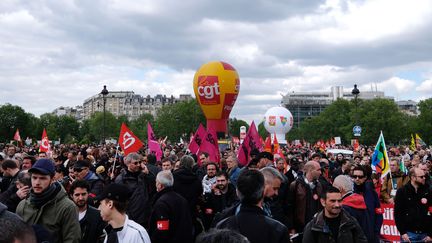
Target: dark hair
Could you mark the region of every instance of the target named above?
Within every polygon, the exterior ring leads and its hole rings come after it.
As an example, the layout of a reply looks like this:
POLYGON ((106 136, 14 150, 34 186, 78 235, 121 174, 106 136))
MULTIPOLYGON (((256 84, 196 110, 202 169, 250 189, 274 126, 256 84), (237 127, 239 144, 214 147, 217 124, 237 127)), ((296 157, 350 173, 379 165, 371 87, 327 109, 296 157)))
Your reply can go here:
POLYGON ((33 166, 36 161, 36 158, 33 156, 28 155, 22 158, 24 159, 22 160, 27 159, 31 160, 31 163, 33 166))
POLYGON ((327 194, 330 193, 341 193, 339 189, 335 187, 331 186, 327 187, 327 189, 323 191, 322 195, 321 193, 321 198, 325 200, 326 198, 327 200, 327 194))
POLYGON ((352 173, 357 170, 358 171, 362 171, 363 172, 363 176, 368 176, 366 172, 366 169, 362 166, 356 166, 352 169, 352 173))
POLYGON ((148 164, 155 165, 157 160, 155 155, 152 153, 151 153, 147 155, 147 158, 148 164))
POLYGON ((73 195, 75 189, 78 188, 85 188, 89 194, 90 190, 90 186, 89 183, 85 180, 75 180, 72 184, 69 190, 69 194, 72 195, 73 195))
POLYGON ((31 187, 31 178, 30 173, 27 172, 29 171, 20 171, 17 176, 17 181, 27 186, 31 187))
MULTIPOLYGON (((121 202, 116 200, 111 200, 113 201, 113 205, 119 213, 120 213, 124 214, 126 211, 128 205, 128 201, 121 202)), ((109 200, 111 199, 107 199, 105 200, 109 200)))
POLYGON ((259 161, 259 159, 257 158, 252 158, 248 164, 247 163, 247 167, 257 166, 257 165, 259 161))
POLYGON ((228 229, 211 229, 210 231, 201 233, 197 238, 195 242, 196 243, 217 243, 221 242, 228 243, 249 243, 249 241, 247 238, 236 231, 228 229))
POLYGON ((251 170, 245 169, 240 174, 237 181, 237 189, 239 193, 239 197, 242 203, 246 204, 253 205, 257 204, 263 197, 264 189, 264 178, 263 174, 259 171, 255 170, 251 170))
POLYGON ((207 167, 210 165, 214 165, 216 168, 217 173, 219 170, 219 168, 217 164, 213 162, 208 162, 210 163, 207 163, 205 167, 207 171, 207 167))
POLYGON ((209 153, 207 152, 202 152, 201 154, 205 156, 207 159, 209 157, 209 153))
POLYGON ((311 157, 311 159, 313 159, 317 157, 320 158, 322 158, 321 154, 317 153, 314 153, 311 157))
POLYGON ((216 173, 216 177, 224 176, 228 181, 229 178, 228 173, 225 171, 221 171, 223 170, 219 171, 216 173))
POLYGON ((0 228, 2 232, 0 235, 0 241, 1 243, 6 242, 14 242, 17 240, 21 242, 36 242, 36 239, 34 231, 32 227, 17 217, 1 217, 0 220, 0 228))
POLYGON ((3 170, 5 170, 9 168, 11 169, 15 169, 19 167, 18 166, 17 163, 13 160, 8 160, 10 159, 3 161, 2 165, 1 165, 3 170))

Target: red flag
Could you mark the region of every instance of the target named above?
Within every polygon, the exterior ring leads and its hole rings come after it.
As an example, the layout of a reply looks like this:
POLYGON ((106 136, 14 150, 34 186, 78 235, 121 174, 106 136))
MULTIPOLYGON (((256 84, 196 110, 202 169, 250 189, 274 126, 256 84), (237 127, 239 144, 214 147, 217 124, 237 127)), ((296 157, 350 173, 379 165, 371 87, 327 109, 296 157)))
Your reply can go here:
POLYGON ((285 158, 283 154, 277 139, 276 135, 275 133, 273 142, 274 150, 273 154, 278 154, 281 158, 285 158))
POLYGON ((157 139, 154 133, 150 123, 148 122, 147 130, 148 138, 148 148, 150 153, 154 153, 158 161, 160 161, 162 157, 162 151, 157 139))
POLYGON ((217 136, 216 133, 216 131, 212 128, 208 128, 206 142, 210 143, 213 148, 209 154, 210 156, 210 160, 213 162, 219 163, 220 161, 220 154, 217 136))
POLYGON ((359 144, 358 139, 354 139, 354 144, 353 145, 354 151, 358 151, 359 147, 359 144))
POLYGON ((237 155, 239 160, 240 165, 244 166, 247 165, 250 159, 250 153, 253 149, 257 149, 258 151, 262 151, 262 144, 258 132, 254 123, 253 121, 246 135, 246 137, 239 150, 237 155))
POLYGON ((191 141, 189 145, 189 151, 194 154, 198 155, 200 147, 202 143, 206 136, 206 131, 202 124, 200 124, 197 130, 193 136, 191 137, 191 141))
POLYGON ((41 142, 39 149, 40 152, 46 152, 50 151, 50 146, 49 141, 45 127, 43 130, 41 142))
POLYGON ((14 139, 15 141, 19 141, 20 143, 21 139, 20 135, 19 130, 18 127, 14 135, 14 139))
POLYGON ((141 140, 127 127, 125 123, 122 123, 121 128, 119 139, 119 144, 122 149, 124 152, 125 156, 129 154, 129 153, 136 152, 141 148, 143 147, 143 144, 141 140))
POLYGON ((271 135, 269 134, 264 143, 264 151, 271 153, 272 153, 272 148, 271 135))

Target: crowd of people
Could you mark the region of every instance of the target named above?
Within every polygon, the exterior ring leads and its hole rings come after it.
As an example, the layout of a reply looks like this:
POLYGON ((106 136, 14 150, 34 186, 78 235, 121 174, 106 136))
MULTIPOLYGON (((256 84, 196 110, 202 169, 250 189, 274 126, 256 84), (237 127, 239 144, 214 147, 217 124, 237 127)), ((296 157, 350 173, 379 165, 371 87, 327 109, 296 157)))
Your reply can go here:
POLYGON ((210 161, 209 153, 202 151, 197 155, 189 153, 185 145, 164 146, 161 160, 154 155, 147 153, 145 149, 125 155, 113 145, 56 145, 48 152, 38 152, 36 147, 18 147, 10 144, 3 147, 0 154, 1 173, 0 190, 0 242, 129 242, 307 242, 381 242, 380 231, 383 221, 381 203, 394 204, 394 217, 403 242, 432 242, 432 152, 423 146, 411 151, 408 147, 389 147, 388 152, 390 171, 384 178, 374 172, 371 165, 374 148, 363 146, 349 155, 340 153, 334 154, 314 148, 288 146, 282 147, 283 155, 251 150, 249 163, 241 168, 234 148, 221 151, 221 161, 210 161))

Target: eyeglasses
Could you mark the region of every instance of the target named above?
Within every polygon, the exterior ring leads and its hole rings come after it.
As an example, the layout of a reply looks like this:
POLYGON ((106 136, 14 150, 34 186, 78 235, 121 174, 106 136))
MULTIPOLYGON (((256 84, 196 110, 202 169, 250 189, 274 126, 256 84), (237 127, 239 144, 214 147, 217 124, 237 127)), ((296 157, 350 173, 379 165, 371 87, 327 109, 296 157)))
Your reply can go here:
POLYGON ((426 179, 426 176, 424 175, 422 176, 415 176, 422 179, 426 179))
POLYGON ((354 175, 350 176, 354 179, 362 179, 366 177, 364 176, 354 175))
POLYGON ((74 168, 73 170, 74 172, 78 172, 79 173, 83 171, 83 168, 74 168))

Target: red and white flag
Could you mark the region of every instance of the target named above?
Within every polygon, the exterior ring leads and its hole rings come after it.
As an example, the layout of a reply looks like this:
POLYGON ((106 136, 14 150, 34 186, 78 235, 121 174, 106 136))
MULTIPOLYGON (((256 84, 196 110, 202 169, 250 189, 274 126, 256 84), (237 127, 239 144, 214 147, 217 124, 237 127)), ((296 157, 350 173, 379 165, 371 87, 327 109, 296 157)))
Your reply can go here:
POLYGON ((154 153, 156 157, 157 161, 160 161, 162 157, 162 151, 160 146, 151 126, 150 122, 148 122, 147 130, 148 140, 148 145, 149 153, 154 153))
POLYGON ((261 152, 262 150, 262 143, 254 122, 252 120, 252 122, 248 131, 246 135, 246 137, 239 150, 237 155, 239 160, 240 165, 244 166, 248 164, 250 159, 250 152, 255 149, 256 149, 261 152))
POLYGON ((49 141, 45 127, 43 130, 41 142, 39 149, 40 152, 49 152, 50 150, 50 146, 49 141))
POLYGON ((125 123, 122 123, 120 133, 119 140, 119 144, 123 151, 125 156, 129 154, 129 153, 136 152, 141 148, 143 147, 143 144, 137 136, 127 127, 125 123))
POLYGON ((14 139, 15 141, 19 141, 20 143, 21 139, 20 135, 19 130, 18 127, 14 135, 14 139))

